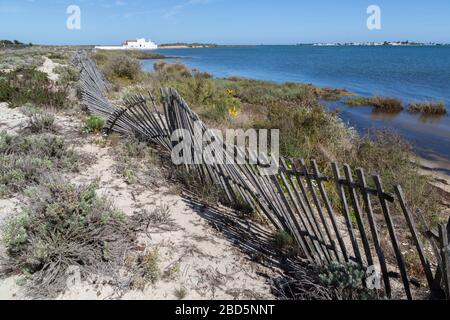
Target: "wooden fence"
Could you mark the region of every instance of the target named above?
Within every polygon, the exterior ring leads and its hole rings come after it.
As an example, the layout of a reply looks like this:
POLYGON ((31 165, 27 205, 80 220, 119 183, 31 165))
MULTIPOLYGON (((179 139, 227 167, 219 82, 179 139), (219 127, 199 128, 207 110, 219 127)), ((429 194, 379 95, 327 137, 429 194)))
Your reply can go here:
MULTIPOLYGON (((201 164, 183 165, 186 172, 206 183, 212 184, 222 190, 228 204, 243 204, 263 214, 274 228, 288 232, 292 235, 301 250, 301 258, 318 265, 327 265, 334 262, 343 263, 356 263, 368 271, 378 271, 382 289, 389 298, 393 297, 393 281, 401 284, 404 298, 414 299, 415 288, 425 284, 433 298, 449 298, 450 259, 449 244, 450 225, 440 225, 438 232, 429 230, 418 212, 411 212, 401 187, 397 186, 390 192, 386 191, 380 176, 369 176, 360 168, 354 170, 347 165, 340 167, 336 162, 330 165, 331 176, 325 175, 314 160, 307 164, 304 160, 281 158, 278 173, 268 176, 259 174, 262 165, 240 164, 201 164), (417 219, 421 225, 419 229, 417 219)), ((140 139, 153 142, 171 152, 179 141, 172 141, 171 136, 178 128, 188 132, 193 141, 195 124, 200 125, 203 134, 208 134, 210 141, 220 141, 219 137, 215 136, 174 89, 162 89, 164 113, 158 112, 155 99, 151 95, 147 99, 140 94, 126 99, 121 107, 111 105, 104 95, 108 86, 94 63, 85 53, 79 52, 74 59, 74 63, 80 70, 80 89, 83 103, 90 112, 104 118, 107 124, 107 130, 136 136, 140 139)), ((232 146, 236 154, 249 158, 244 150, 232 146)))

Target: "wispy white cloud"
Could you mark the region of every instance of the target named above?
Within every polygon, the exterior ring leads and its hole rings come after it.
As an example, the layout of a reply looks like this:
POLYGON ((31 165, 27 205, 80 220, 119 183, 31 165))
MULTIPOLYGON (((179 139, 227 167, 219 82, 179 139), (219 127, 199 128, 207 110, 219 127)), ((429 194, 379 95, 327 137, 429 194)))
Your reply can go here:
POLYGON ((117 7, 122 7, 127 5, 127 3, 125 1, 121 0, 114 0, 114 1, 106 3, 103 3, 102 6, 103 8, 110 9, 117 7))
POLYGON ((216 0, 189 0, 182 3, 181 3, 170 8, 166 10, 165 11, 163 15, 164 18, 172 18, 179 14, 181 12, 188 7, 196 5, 205 5, 215 1, 216 0))

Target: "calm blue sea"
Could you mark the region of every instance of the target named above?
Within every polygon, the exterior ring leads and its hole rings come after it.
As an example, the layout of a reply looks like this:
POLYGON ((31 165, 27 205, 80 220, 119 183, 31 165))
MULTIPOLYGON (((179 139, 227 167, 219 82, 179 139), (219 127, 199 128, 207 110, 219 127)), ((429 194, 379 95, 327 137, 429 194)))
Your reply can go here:
MULTIPOLYGON (((303 46, 255 46, 251 47, 230 47, 195 49, 170 49, 158 50, 159 53, 181 57, 182 62, 190 67, 209 72, 217 77, 237 76, 279 82, 301 82, 324 86, 344 88, 363 96, 382 95, 398 97, 405 102, 430 100, 443 101, 450 107, 450 47, 325 47, 303 46)), ((426 158, 450 160, 450 119, 448 115, 439 119, 425 119, 418 116, 412 116, 405 112, 395 116, 390 116, 373 114, 370 108, 349 108, 340 103, 326 103, 330 109, 341 109, 340 117, 351 126, 362 132, 373 127, 384 127, 393 128, 415 145, 419 153, 426 158)), ((153 61, 145 61, 145 67, 152 71, 153 61)))

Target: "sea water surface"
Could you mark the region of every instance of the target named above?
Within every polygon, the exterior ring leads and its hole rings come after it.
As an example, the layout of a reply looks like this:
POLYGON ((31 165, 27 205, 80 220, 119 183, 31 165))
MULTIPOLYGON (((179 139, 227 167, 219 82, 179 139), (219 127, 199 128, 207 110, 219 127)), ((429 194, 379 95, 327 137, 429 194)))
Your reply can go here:
MULTIPOLYGON (((228 47, 193 49, 169 49, 157 50, 162 54, 180 57, 181 61, 191 68, 195 68, 212 74, 217 77, 239 76, 254 79, 282 82, 295 82, 310 83, 320 86, 343 88, 362 96, 382 95, 400 98, 406 104, 415 101, 444 101, 450 114, 450 46, 398 47, 364 47, 338 46, 324 47, 323 46, 266 46, 228 47)), ((450 163, 450 116, 435 118, 425 118, 403 112, 397 115, 375 114, 370 107, 348 107, 339 102, 325 102, 329 110, 340 109, 340 117, 350 126, 363 133, 372 128, 389 128, 394 129, 413 144, 420 155, 425 158, 450 163)), ((145 67, 152 71, 154 61, 145 61, 145 67)), ((450 166, 443 165, 450 172, 450 166)))

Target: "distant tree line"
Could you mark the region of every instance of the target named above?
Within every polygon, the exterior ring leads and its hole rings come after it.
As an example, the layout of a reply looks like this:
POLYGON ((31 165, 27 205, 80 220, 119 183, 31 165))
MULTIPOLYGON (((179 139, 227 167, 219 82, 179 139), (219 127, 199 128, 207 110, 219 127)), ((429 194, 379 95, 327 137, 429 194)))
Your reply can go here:
POLYGON ((23 43, 17 40, 9 41, 11 40, 0 40, 0 48, 8 48, 13 47, 13 48, 17 47, 21 47, 32 46, 32 43, 26 44, 23 43))

